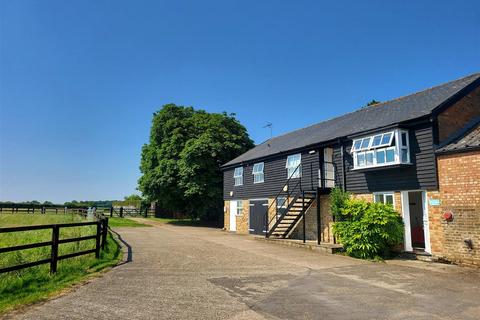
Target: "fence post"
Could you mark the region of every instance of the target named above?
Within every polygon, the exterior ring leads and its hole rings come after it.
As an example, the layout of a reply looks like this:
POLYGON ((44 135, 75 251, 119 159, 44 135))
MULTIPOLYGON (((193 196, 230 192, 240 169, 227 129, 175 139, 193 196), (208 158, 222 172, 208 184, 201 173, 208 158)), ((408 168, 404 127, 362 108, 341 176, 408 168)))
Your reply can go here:
POLYGON ((52 229, 52 240, 51 255, 50 272, 52 273, 56 273, 57 269, 58 255, 58 251, 59 231, 59 227, 58 225, 54 225, 52 229))
POLYGON ((120 207, 120 218, 123 218, 123 207, 120 207))
POLYGON ((145 211, 145 218, 149 217, 148 216, 148 208, 146 208, 145 211))
POLYGON ((113 212, 114 210, 113 205, 110 209, 110 217, 113 217, 113 212))
POLYGON ((98 259, 100 257, 101 235, 101 222, 99 221, 97 221, 96 228, 97 226, 96 235, 96 240, 95 253, 95 257, 98 259))
POLYGON ((108 228, 108 219, 109 218, 105 217, 101 220, 102 222, 102 249, 105 249, 106 244, 107 240, 108 228))

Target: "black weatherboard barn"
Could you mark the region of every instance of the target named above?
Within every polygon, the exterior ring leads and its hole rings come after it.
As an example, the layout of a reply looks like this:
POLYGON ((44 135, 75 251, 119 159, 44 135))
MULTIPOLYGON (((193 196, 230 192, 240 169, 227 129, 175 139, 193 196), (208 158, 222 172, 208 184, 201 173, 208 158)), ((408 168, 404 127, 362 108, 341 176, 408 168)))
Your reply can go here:
POLYGON ((474 74, 414 94, 371 106, 270 139, 223 165, 224 182, 225 229, 242 233, 253 233, 284 238, 301 237, 305 239, 314 239, 320 242, 334 242, 330 234, 331 216, 328 211, 328 194, 332 187, 340 187, 358 197, 390 203, 404 216, 406 228, 405 249, 410 251, 417 247, 429 252, 428 210, 430 194, 438 190, 435 150, 467 128, 480 122, 480 74, 474 74))

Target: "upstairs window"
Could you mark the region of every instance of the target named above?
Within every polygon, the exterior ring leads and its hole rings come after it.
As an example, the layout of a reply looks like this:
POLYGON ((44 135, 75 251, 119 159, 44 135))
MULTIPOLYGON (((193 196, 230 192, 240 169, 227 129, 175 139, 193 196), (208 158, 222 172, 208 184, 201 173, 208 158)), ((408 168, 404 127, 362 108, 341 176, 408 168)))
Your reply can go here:
POLYGON ((239 168, 235 168, 234 173, 234 184, 235 186, 239 186, 243 185, 243 167, 237 167, 239 168))
POLYGON ((354 159, 354 169, 359 169, 392 165, 399 164, 409 164, 410 162, 408 131, 398 129, 396 130, 377 134, 353 140, 353 142, 351 151, 354 159))
POLYGON ((260 163, 258 163, 254 164, 252 173, 254 177, 254 183, 263 183, 264 181, 264 163, 262 162, 260 163))
POLYGON ((287 171, 287 179, 292 178, 299 178, 301 175, 301 154, 295 154, 287 157, 286 167, 287 171))

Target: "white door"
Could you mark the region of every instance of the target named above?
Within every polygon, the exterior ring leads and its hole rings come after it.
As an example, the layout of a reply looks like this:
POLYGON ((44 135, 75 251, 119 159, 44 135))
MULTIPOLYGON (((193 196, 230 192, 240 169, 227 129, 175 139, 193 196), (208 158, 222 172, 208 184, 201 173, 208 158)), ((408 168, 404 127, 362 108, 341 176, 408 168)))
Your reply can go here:
POLYGON ((414 244, 412 239, 419 237, 415 233, 418 229, 418 220, 416 224, 412 225, 412 220, 418 219, 420 215, 421 217, 421 226, 423 230, 424 251, 431 254, 431 249, 429 227, 427 197, 427 193, 424 191, 417 192, 413 191, 401 191, 402 201, 402 210, 405 229, 405 251, 413 251, 414 244), (418 198, 422 202, 418 204, 416 203, 418 198), (417 196, 420 192, 420 197, 417 196), (414 194, 410 197, 413 192, 414 194))
POLYGON ((230 201, 230 231, 236 231, 236 221, 237 205, 237 201, 230 201))
POLYGON ((335 187, 335 174, 333 160, 333 148, 324 148, 324 172, 325 185, 323 185, 327 188, 331 188, 335 187))

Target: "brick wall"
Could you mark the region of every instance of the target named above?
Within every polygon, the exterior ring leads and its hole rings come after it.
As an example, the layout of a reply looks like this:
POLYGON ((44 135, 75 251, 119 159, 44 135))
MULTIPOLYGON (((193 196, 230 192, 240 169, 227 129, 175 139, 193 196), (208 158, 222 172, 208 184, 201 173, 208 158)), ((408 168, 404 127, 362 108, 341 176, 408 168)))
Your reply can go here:
POLYGON ((236 216, 236 232, 240 234, 248 234, 249 232, 249 212, 250 208, 248 200, 243 200, 243 209, 241 214, 236 216))
POLYGON ((480 116, 480 87, 478 87, 452 106, 440 114, 438 116, 439 141, 440 143, 450 136, 454 132, 462 128, 473 119, 480 116))
POLYGON ((432 253, 436 255, 459 263, 480 265, 480 151, 439 155, 437 160, 439 179, 439 196, 441 204, 436 211, 430 211, 429 215, 432 244, 432 253), (442 214, 446 211, 452 211, 454 216, 453 221, 448 222, 443 219, 442 214), (467 238, 473 241, 473 249, 469 249, 464 242, 467 238))

